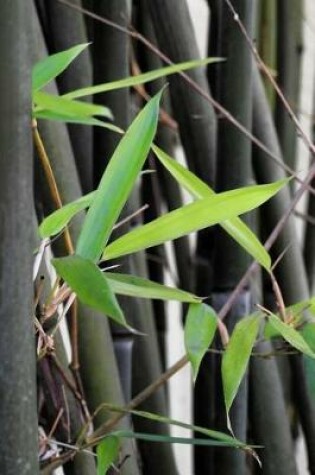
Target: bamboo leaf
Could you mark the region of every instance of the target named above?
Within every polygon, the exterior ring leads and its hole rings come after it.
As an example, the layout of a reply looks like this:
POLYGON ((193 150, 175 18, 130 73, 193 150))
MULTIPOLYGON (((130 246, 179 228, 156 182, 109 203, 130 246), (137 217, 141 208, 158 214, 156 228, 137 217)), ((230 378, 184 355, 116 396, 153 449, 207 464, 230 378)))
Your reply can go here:
POLYGON ((53 112, 57 114, 75 119, 94 116, 96 115, 105 117, 109 119, 113 118, 111 111, 106 107, 85 102, 71 100, 58 96, 46 93, 41 91, 36 91, 33 96, 33 101, 35 105, 33 113, 36 118, 37 114, 45 110, 53 112))
POLYGON ((74 117, 67 116, 50 110, 40 110, 35 113, 34 116, 37 119, 49 120, 53 120, 58 122, 78 124, 84 125, 97 126, 102 127, 117 133, 122 134, 125 132, 121 128, 109 122, 105 122, 96 118, 87 116, 80 116, 78 115, 74 117))
POLYGON ((97 475, 106 475, 111 466, 115 461, 118 457, 119 453, 120 442, 119 437, 111 435, 102 440, 98 445, 96 450, 97 456, 97 475))
POLYGON ((287 182, 287 180, 282 180, 271 184, 246 187, 214 195, 208 198, 202 199, 166 214, 147 224, 131 231, 108 245, 105 249, 102 259, 110 259, 115 258, 145 249, 199 230, 226 220, 251 210, 255 208, 270 198, 280 190, 287 182))
POLYGON ((194 303, 189 306, 189 308, 186 319, 184 332, 185 340, 185 345, 188 358, 192 366, 194 382, 196 380, 200 365, 205 354, 213 340, 217 326, 217 317, 215 311, 210 306, 203 304, 198 304, 194 303))
POLYGON ((312 351, 315 352, 315 322, 309 322, 304 325, 300 331, 301 334, 305 341, 312 351))
POLYGON ((112 404, 105 403, 101 406, 112 412, 116 412, 130 414, 139 417, 154 421, 160 423, 174 426, 183 428, 198 433, 205 435, 215 440, 221 441, 234 447, 248 447, 246 444, 228 434, 221 432, 198 426, 191 424, 186 423, 153 413, 143 411, 133 410, 126 409, 112 404))
POLYGON ((275 314, 268 315, 268 319, 273 328, 279 332, 283 338, 295 348, 301 352, 315 359, 315 353, 311 349, 304 339, 302 335, 290 325, 283 322, 275 314))
POLYGON ((130 87, 146 83, 168 75, 174 74, 179 72, 217 62, 223 61, 223 58, 206 58, 206 59, 190 61, 168 66, 139 75, 126 78, 111 82, 84 88, 73 91, 63 96, 72 99, 111 91, 126 87, 130 87))
POLYGON ((152 141, 156 131, 159 111, 159 104, 162 91, 149 101, 133 122, 126 133, 122 138, 111 159, 106 169, 99 186, 97 195, 87 214, 78 240, 77 249, 77 254, 95 261, 98 260, 103 249, 107 242, 113 227, 131 191, 148 154, 152 141))
POLYGON ((180 444, 190 445, 211 446, 229 447, 230 444, 220 441, 216 441, 209 439, 202 438, 198 439, 197 438, 181 437, 175 437, 171 436, 154 434, 133 432, 134 431, 116 431, 112 433, 115 436, 121 438, 131 438, 139 440, 143 440, 147 441, 163 443, 180 444))
POLYGON ((261 314, 259 311, 258 313, 248 316, 239 321, 235 327, 223 356, 222 363, 222 377, 224 397, 229 427, 231 429, 229 418, 229 412, 247 368, 250 356, 258 333, 261 318, 261 314))
MULTIPOLYGON (((195 198, 200 199, 215 195, 215 192, 204 182, 186 168, 167 155, 166 153, 157 146, 153 145, 152 149, 160 161, 183 188, 187 191, 195 198)), ((220 224, 227 233, 234 239, 260 264, 267 270, 270 270, 271 262, 270 255, 249 227, 239 218, 235 217, 225 222, 220 224)))
POLYGON ((90 206, 97 193, 98 192, 94 191, 68 204, 57 210, 44 219, 39 228, 40 237, 44 238, 56 235, 66 226, 67 226, 71 219, 79 212, 90 206))
POLYGON ((105 314, 110 317, 118 323, 126 327, 128 326, 126 322, 122 311, 104 275, 97 265, 88 260, 76 255, 51 260, 58 274, 69 286, 83 303, 105 314))
POLYGON ((33 67, 32 78, 32 88, 33 92, 37 91, 43 87, 56 77, 63 72, 82 51, 88 47, 89 43, 77 45, 71 48, 53 55, 51 55, 39 62, 33 67))
POLYGON ((163 285, 144 278, 126 274, 105 272, 105 275, 109 285, 115 294, 142 298, 168 300, 173 300, 182 302, 195 303, 201 301, 198 297, 188 292, 175 288, 163 285))

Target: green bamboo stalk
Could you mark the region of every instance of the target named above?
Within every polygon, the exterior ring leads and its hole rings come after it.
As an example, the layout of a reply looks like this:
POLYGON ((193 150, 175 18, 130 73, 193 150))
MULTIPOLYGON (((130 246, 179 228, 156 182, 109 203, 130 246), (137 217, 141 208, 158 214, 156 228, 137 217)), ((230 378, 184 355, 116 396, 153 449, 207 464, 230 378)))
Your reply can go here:
POLYGON ((32 316, 32 297, 33 293, 32 276, 33 236, 32 232, 33 200, 31 126, 30 122, 31 106, 30 92, 31 88, 31 60, 30 47, 32 36, 29 12, 31 1, 19 0, 13 3, 9 0, 4 0, 1 4, 0 31, 0 59, 2 66, 0 76, 0 109, 2 118, 0 127, 1 187, 0 185, 1 212, 0 295, 1 302, 0 311, 1 330, 0 335, 0 355, 1 359, 0 378, 0 392, 1 396, 0 413, 1 434, 0 439, 0 450, 1 470, 3 474, 10 475, 19 473, 23 475, 34 475, 38 473, 37 446, 36 383, 35 346, 32 316))
MULTIPOLYGON (((62 51, 78 44, 87 43, 87 35, 83 17, 82 15, 55 1, 45 2, 44 6, 47 20, 47 25, 44 31, 48 48, 50 54, 62 51)), ((92 131, 91 127, 71 124, 68 127, 71 141, 82 188, 84 193, 88 193, 92 188, 92 131)), ((89 50, 85 50, 57 80, 60 93, 64 93, 87 86, 92 84, 92 74, 89 50)), ((81 0, 75 0, 74 4, 81 7, 81 0)))
MULTIPOLYGON (((290 3, 285 0, 278 0, 278 26, 277 57, 278 83, 294 111, 296 112, 298 108, 300 81, 300 72, 302 49, 302 33, 303 3, 299 0, 292 0, 290 3)), ((280 100, 277 100, 276 111, 276 126, 283 155, 285 162, 294 169, 296 164, 296 140, 297 136, 294 125, 288 115, 280 100)))

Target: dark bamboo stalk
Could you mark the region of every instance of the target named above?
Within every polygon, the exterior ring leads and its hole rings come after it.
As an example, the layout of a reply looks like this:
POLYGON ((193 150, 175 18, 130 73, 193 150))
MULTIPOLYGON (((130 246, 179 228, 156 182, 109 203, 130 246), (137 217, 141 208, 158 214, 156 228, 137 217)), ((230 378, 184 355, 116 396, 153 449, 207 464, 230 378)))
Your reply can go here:
MULTIPOLYGON (((283 250, 288 249, 276 269, 276 275, 284 297, 286 305, 309 298, 308 283, 301 250, 297 237, 294 218, 292 216, 272 249, 272 255, 276 258, 283 250)), ((315 434, 315 427, 313 415, 314 406, 305 377, 303 365, 299 363, 299 356, 294 356, 290 358, 293 381, 300 386, 295 402, 308 449, 309 467, 314 467, 312 444, 315 434), (304 411, 306 407, 310 408, 309 417, 304 417, 304 411)), ((280 147, 272 118, 259 73, 255 68, 254 79, 254 132, 271 150, 280 154, 280 147)), ((268 233, 286 210, 290 199, 290 192, 287 186, 286 188, 262 208, 262 223, 268 233)), ((283 178, 283 170, 267 162, 265 155, 256 150, 253 162, 257 179, 261 183, 283 178)))
MULTIPOLYGON (((82 379, 87 401, 90 411, 94 411, 101 403, 106 402, 124 404, 124 399, 122 393, 113 346, 106 317, 98 314, 83 307, 79 307, 79 355, 82 368, 80 372, 82 379)), ((62 124, 49 121, 43 122, 40 127, 45 145, 49 151, 49 156, 63 202, 69 202, 81 195, 81 188, 69 138, 66 127, 62 124)), ((121 468, 123 474, 130 475, 138 474, 138 467, 133 443, 127 440, 123 445, 123 455, 131 455, 121 468)), ((37 59, 46 55, 39 28, 36 35, 37 43, 37 59)), ((76 238, 80 228, 80 220, 71 225, 71 235, 76 238)), ((95 425, 107 419, 107 414, 99 415, 95 425)), ((123 427, 128 429, 129 425, 125 420, 123 427)), ((45 210, 49 209, 45 200, 45 210)))
MULTIPOLYGON (((260 444, 264 447, 257 451, 262 463, 262 468, 257 467, 255 472, 265 475, 273 475, 276 473, 280 475, 295 475, 298 473, 295 460, 293 444, 288 416, 284 402, 284 396, 277 365, 274 359, 264 359, 257 357, 251 358, 250 373, 250 417, 252 438, 255 444, 260 444)), ((256 346, 255 351, 263 353, 272 351, 271 343, 267 342, 256 346)))
MULTIPOLYGON (((278 0, 278 10, 277 73, 278 71, 277 81, 289 103, 296 113, 298 106, 300 79, 300 71, 302 48, 302 31, 303 3, 299 0, 293 0, 289 3, 285 0, 278 0)), ((294 169, 296 164, 296 142, 297 136, 294 124, 278 98, 276 108, 276 126, 283 155, 285 162, 294 169)))
MULTIPOLYGON (((312 296, 315 292, 315 251, 314 247, 315 239, 315 225, 307 221, 305 232, 304 245, 304 260, 308 279, 310 292, 312 296)), ((311 217, 315 217, 315 200, 314 195, 309 194, 309 197, 307 214, 311 217)), ((314 119, 315 115, 315 99, 313 105, 313 115, 312 136, 314 142, 315 136, 315 123, 314 119)), ((315 186, 315 180, 313 180, 312 185, 315 186)))
MULTIPOLYGON (((87 43, 87 35, 83 16, 77 13, 75 14, 68 8, 55 1, 45 2, 46 18, 46 28, 44 28, 44 35, 46 39, 48 50, 50 54, 64 50, 78 44, 87 43)), ((70 138, 83 192, 84 194, 92 190, 92 131, 91 127, 72 124, 68 126, 70 138)), ((92 74, 89 48, 83 52, 57 80, 57 82, 60 93, 65 93, 71 90, 77 89, 88 86, 92 84, 92 74)), ((74 4, 81 7, 81 0, 75 0, 74 4)))
MULTIPOLYGON (((175 118, 179 125, 179 132, 189 166, 194 171, 205 181, 210 185, 214 184, 215 168, 215 147, 216 121, 214 110, 198 95, 190 88, 184 82, 180 77, 174 76, 169 77, 171 98, 175 118)), ((197 59, 200 57, 192 24, 187 5, 185 0, 148 0, 153 23, 159 47, 175 62, 197 59)), ((200 67, 188 73, 205 91, 209 90, 204 72, 200 67)))
MULTIPOLYGON (((277 46, 277 0, 264 0, 260 2, 259 11, 258 38, 258 45, 260 54, 262 59, 273 74, 277 75, 277 54, 276 50, 277 46)), ((271 110, 274 111, 275 101, 275 92, 267 77, 264 79, 264 83, 271 110)))
POLYGON ((1 3, 0 34, 1 45, 0 52, 1 69, 0 78, 0 108, 2 120, 0 125, 1 211, 0 298, 1 302, 0 313, 1 328, 0 337, 1 366, 0 371, 0 422, 1 426, 0 447, 1 470, 3 474, 10 475, 19 473, 23 475, 34 475, 38 473, 37 439, 35 344, 34 339, 32 301, 33 290, 32 279, 32 260, 34 245, 32 224, 33 212, 32 148, 30 119, 31 115, 31 57, 30 46, 32 38, 31 23, 29 13, 31 2, 23 0, 13 2, 6 0, 1 3))
MULTIPOLYGON (((247 44, 235 23, 228 7, 223 1, 222 8, 222 22, 220 42, 220 53, 228 60, 221 66, 219 79, 220 83, 220 95, 219 100, 247 129, 251 130, 252 120, 252 57, 247 44)), ((251 145, 247 138, 228 123, 222 119, 219 125, 217 173, 217 190, 222 191, 248 185, 252 182, 251 145)), ((250 258, 248 254, 223 231, 218 229, 217 235, 215 259, 213 304, 218 310, 222 307, 249 264, 250 258)), ((231 421, 233 429, 237 437, 246 440, 247 434, 247 402, 248 394, 247 381, 245 377, 231 410, 231 421)), ((246 460, 243 452, 231 449, 227 449, 222 458, 222 451, 218 451, 215 461, 216 473, 233 474, 245 473, 246 460)), ((251 298, 249 289, 245 289, 241 294, 227 317, 228 328, 232 331, 236 323, 251 311, 251 298)), ((251 1, 237 0, 233 4, 241 20, 244 24, 250 36, 254 35, 255 3, 251 1)), ((218 400, 218 419, 219 427, 226 427, 225 409, 222 405, 222 401, 218 400)), ((250 222, 248 216, 245 221, 250 222)))

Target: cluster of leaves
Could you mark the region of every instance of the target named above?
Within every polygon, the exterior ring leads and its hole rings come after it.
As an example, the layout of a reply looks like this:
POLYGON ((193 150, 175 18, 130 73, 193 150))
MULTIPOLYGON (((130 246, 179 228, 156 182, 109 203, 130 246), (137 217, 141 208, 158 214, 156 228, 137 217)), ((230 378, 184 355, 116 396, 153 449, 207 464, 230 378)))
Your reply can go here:
MULTIPOLYGON (((272 197, 286 184, 287 180, 265 185, 252 186, 217 194, 206 184, 156 146, 153 142, 158 123, 160 102, 163 91, 154 96, 140 112, 125 133, 110 122, 113 118, 110 109, 81 101, 77 98, 151 81, 160 77, 213 62, 213 58, 173 65, 134 77, 73 91, 63 96, 56 96, 43 91, 44 87, 58 75, 85 49, 87 45, 78 45, 66 51, 50 56, 36 65, 33 72, 33 119, 48 119, 106 127, 123 135, 104 173, 97 190, 69 203, 46 218, 40 225, 39 231, 41 238, 49 238, 61 232, 78 212, 87 210, 74 255, 51 260, 57 273, 82 302, 101 312, 132 331, 125 318, 116 296, 121 295, 152 299, 175 300, 189 304, 185 327, 185 342, 187 354, 196 380, 202 358, 210 347, 218 327, 218 317, 211 307, 203 303, 202 299, 188 292, 160 284, 141 277, 101 270, 98 263, 124 256, 172 240, 215 224, 220 224, 267 272, 271 272, 271 260, 269 254, 255 235, 238 216, 257 207, 272 197), (192 202, 134 229, 109 243, 112 231, 143 167, 150 150, 180 185, 192 198, 192 202)), ((258 336, 272 337, 280 336, 301 352, 314 357, 315 323, 302 324, 304 317, 289 319, 285 322, 277 315, 260 311, 241 320, 236 326, 226 347, 222 361, 222 376, 226 408, 228 414, 248 364, 249 359, 258 336)), ((158 440, 158 436, 117 431, 105 439, 98 447, 99 473, 104 473, 116 457, 121 437, 134 437, 158 440)), ((209 440, 167 438, 169 442, 219 444, 245 447, 241 442, 227 435, 189 425, 193 429, 209 436, 209 440)), ((134 411, 135 415, 152 418, 161 422, 186 426, 179 422, 158 416, 134 411)), ((301 303, 300 307, 290 308, 290 315, 297 315, 300 311, 315 306, 314 301, 301 303)))

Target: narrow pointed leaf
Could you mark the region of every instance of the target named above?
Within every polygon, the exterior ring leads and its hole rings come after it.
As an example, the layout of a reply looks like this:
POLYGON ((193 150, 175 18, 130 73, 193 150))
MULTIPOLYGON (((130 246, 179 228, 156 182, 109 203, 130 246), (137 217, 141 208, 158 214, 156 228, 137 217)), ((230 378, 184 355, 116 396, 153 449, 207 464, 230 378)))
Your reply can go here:
POLYGON ((123 313, 104 275, 97 265, 90 261, 79 256, 74 255, 63 258, 53 259, 52 262, 58 274, 69 286, 76 294, 79 299, 85 304, 105 314, 123 326, 127 326, 123 313))
POLYGON ((287 324, 282 321, 276 315, 270 314, 272 315, 268 315, 268 319, 273 328, 279 332, 283 338, 295 348, 301 352, 315 359, 315 353, 311 349, 301 334, 291 326, 287 324))
POLYGON ((207 436, 213 439, 224 442, 234 447, 247 447, 247 445, 234 437, 228 434, 214 430, 190 424, 153 413, 143 411, 133 410, 126 409, 122 407, 116 406, 112 404, 105 403, 102 406, 112 412, 116 412, 129 414, 164 424, 171 425, 193 431, 207 436))
POLYGON ((87 48, 88 44, 89 43, 77 45, 64 51, 49 56, 43 60, 39 62, 33 67, 32 78, 32 90, 35 91, 39 90, 64 71, 72 62, 83 50, 87 48))
POLYGON ((230 444, 220 441, 216 441, 209 439, 204 438, 196 439, 198 438, 180 437, 175 437, 171 436, 154 434, 133 432, 134 431, 125 431, 116 431, 112 433, 115 436, 121 438, 131 438, 139 440, 143 440, 153 442, 164 443, 179 444, 192 445, 225 447, 229 447, 230 444))
POLYGON ((205 58, 207 59, 197 60, 176 64, 151 71, 135 76, 130 77, 111 82, 84 88, 73 91, 64 95, 63 97, 67 97, 72 99, 116 90, 122 88, 135 86, 149 82, 165 76, 173 74, 205 65, 222 61, 222 58, 205 58))
POLYGON ((120 442, 119 437, 115 436, 108 436, 98 444, 96 451, 97 455, 97 475, 106 475, 111 466, 115 461, 118 457, 119 453, 120 442))
POLYGON ((222 377, 224 397, 227 415, 229 412, 242 380, 245 374, 253 347, 255 343, 258 332, 261 319, 261 315, 259 312, 242 319, 235 327, 223 356, 222 363, 222 377))
POLYGON ((45 110, 57 113, 70 118, 91 117, 96 115, 112 119, 113 117, 112 113, 107 107, 85 102, 66 99, 62 97, 46 93, 41 91, 36 91, 33 96, 33 101, 35 105, 34 112, 34 116, 37 117, 37 114, 45 110))
POLYGON ((109 122, 105 122, 96 118, 87 116, 80 116, 78 115, 73 117, 64 115, 53 111, 47 110, 40 110, 33 114, 36 119, 51 120, 59 122, 86 125, 102 127, 112 131, 116 133, 122 134, 125 132, 121 128, 109 122))
POLYGON ((203 358, 213 340, 217 326, 217 317, 215 311, 209 306, 201 303, 197 304, 190 304, 187 315, 184 329, 185 345, 188 358, 192 366, 194 382, 196 380, 200 365, 203 358))
MULTIPOLYGON (((239 218, 235 217, 225 222, 220 224, 227 233, 234 239, 260 264, 267 270, 270 270, 271 262, 270 255, 249 227, 239 218)), ((190 193, 195 198, 200 199, 215 195, 215 192, 204 182, 186 168, 167 155, 166 153, 157 146, 153 145, 152 148, 157 157, 160 161, 184 189, 190 193)))
POLYGON ((152 299, 169 300, 192 303, 200 302, 200 299, 196 296, 188 292, 175 288, 163 285, 144 278, 126 274, 105 272, 105 275, 109 285, 115 294, 135 297, 152 299))
POLYGON ((106 247, 103 256, 104 259, 110 259, 115 258, 145 249, 199 230, 226 220, 249 211, 257 207, 266 201, 279 191, 287 182, 287 180, 282 180, 278 182, 266 185, 258 185, 230 191, 214 195, 208 198, 202 199, 187 205, 168 213, 161 217, 124 235, 106 247))
POLYGON ((78 240, 77 249, 77 254, 95 261, 98 260, 107 242, 113 227, 120 214, 122 209, 126 202, 148 154, 153 139, 155 134, 158 120, 159 108, 159 104, 162 92, 150 100, 142 111, 138 115, 122 138, 109 163, 101 180, 98 190, 97 196, 89 210, 86 217, 78 240))
POLYGON ((97 193, 98 192, 94 191, 68 204, 57 210, 44 219, 39 228, 40 236, 44 238, 56 235, 66 226, 67 226, 71 219, 79 212, 90 206, 97 193))

